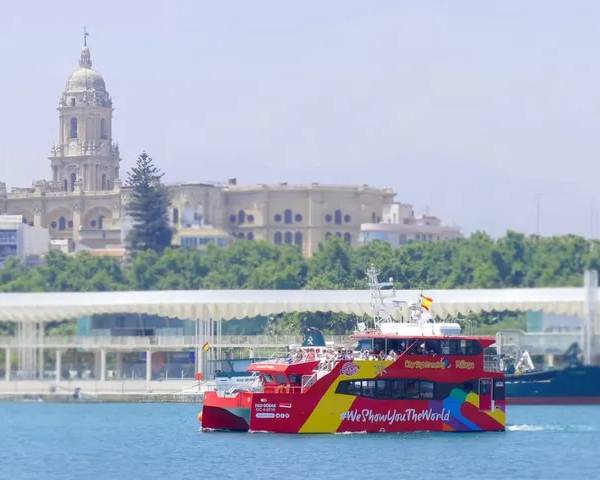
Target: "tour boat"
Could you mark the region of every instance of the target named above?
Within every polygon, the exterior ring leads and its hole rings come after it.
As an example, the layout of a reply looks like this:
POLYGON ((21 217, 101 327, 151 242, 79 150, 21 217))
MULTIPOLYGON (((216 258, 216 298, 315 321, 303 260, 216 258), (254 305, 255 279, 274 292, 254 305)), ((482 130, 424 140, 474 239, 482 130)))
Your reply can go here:
POLYGON ((372 290, 374 323, 370 329, 361 324, 353 337, 355 344, 350 348, 332 348, 321 342, 312 345, 306 342, 283 358, 250 364, 248 370, 254 374, 254 382, 245 386, 206 392, 200 417, 203 430, 255 431, 290 433, 398 432, 421 431, 503 431, 505 427, 504 374, 499 370, 495 349, 490 348, 495 341, 494 337, 461 335, 460 324, 449 322, 434 322, 427 310, 432 300, 424 296, 420 306, 406 306, 407 315, 397 320, 383 304, 382 288, 388 284, 378 283, 375 270, 368 270, 372 290))

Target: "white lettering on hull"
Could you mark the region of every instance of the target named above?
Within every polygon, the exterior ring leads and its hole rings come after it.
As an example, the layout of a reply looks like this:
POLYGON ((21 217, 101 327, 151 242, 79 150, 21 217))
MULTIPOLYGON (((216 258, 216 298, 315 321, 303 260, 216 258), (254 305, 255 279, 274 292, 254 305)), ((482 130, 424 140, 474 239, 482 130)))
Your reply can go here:
POLYGON ((439 421, 448 422, 450 418, 450 411, 445 409, 440 412, 434 412, 431 408, 424 410, 418 411, 412 407, 403 411, 393 410, 389 410, 384 413, 375 411, 366 408, 361 410, 350 410, 341 414, 341 420, 362 423, 386 423, 390 425, 407 422, 439 421))

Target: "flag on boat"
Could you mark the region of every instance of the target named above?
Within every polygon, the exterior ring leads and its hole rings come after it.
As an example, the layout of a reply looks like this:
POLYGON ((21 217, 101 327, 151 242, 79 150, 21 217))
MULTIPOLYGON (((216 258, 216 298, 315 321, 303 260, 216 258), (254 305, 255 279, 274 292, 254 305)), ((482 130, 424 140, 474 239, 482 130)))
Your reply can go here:
POLYGON ((205 342, 202 347, 202 348, 204 352, 208 352, 210 350, 210 346, 209 342, 205 342))
POLYGON ((421 307, 427 310, 428 311, 430 310, 433 302, 433 299, 429 297, 422 295, 421 296, 421 307))

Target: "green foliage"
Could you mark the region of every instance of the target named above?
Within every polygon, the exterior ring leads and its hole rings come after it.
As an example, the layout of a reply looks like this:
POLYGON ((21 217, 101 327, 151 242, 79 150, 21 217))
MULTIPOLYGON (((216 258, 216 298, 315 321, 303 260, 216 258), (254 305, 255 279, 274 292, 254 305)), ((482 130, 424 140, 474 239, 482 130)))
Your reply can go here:
MULTIPOLYGON (((87 291, 238 288, 247 289, 317 289, 366 288, 365 269, 373 263, 379 270, 382 281, 392 277, 397 288, 429 289, 440 288, 488 288, 554 286, 581 286, 584 269, 600 269, 600 242, 587 240, 573 235, 542 238, 509 231, 504 237, 496 240, 483 233, 478 232, 465 239, 432 243, 413 243, 398 249, 382 242, 375 242, 353 249, 340 239, 333 238, 323 244, 312 258, 303 258, 299 249, 292 246, 274 246, 261 242, 239 241, 226 248, 211 247, 204 251, 166 248, 161 252, 150 249, 139 251, 126 267, 114 259, 93 257, 88 254, 69 256, 55 252, 50 253, 45 264, 27 268, 14 258, 8 259, 0 269, 0 292, 53 291, 87 291)), ((304 314, 298 313, 245 321, 230 328, 239 333, 256 333, 263 330, 273 333, 297 333, 299 328, 310 324, 331 333, 342 333, 355 326, 356 318, 344 315, 326 313, 304 314)), ((496 325, 522 325, 523 319, 506 312, 481 315, 464 319, 480 332, 492 332, 496 325)))
POLYGON ((127 205, 127 211, 133 220, 133 226, 128 236, 128 247, 133 253, 146 250, 161 252, 171 244, 172 231, 169 225, 168 211, 169 203, 168 191, 161 181, 163 174, 154 164, 152 158, 144 151, 138 158, 136 164, 128 174, 127 185, 132 188, 131 197, 127 205))
POLYGON ((339 289, 352 288, 354 281, 352 273, 352 249, 347 243, 336 237, 334 237, 324 244, 320 244, 318 251, 311 260, 310 264, 308 281, 307 286, 310 289, 339 289))

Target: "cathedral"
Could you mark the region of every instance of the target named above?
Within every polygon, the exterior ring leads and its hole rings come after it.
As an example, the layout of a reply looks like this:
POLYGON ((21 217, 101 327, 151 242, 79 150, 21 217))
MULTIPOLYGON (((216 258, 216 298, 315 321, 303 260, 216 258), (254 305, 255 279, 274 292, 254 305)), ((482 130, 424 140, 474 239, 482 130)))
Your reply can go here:
MULTIPOLYGON (((35 181, 31 188, 8 188, 0 182, 0 214, 21 215, 24 223, 48 229, 52 245, 68 245, 70 251, 89 250, 98 253, 123 249, 131 221, 126 212, 128 188, 121 183, 119 147, 113 141, 112 120, 113 104, 103 78, 94 68, 85 35, 79 65, 68 78, 58 106, 58 143, 52 147, 50 156, 51 180, 35 181)), ((279 184, 239 185, 234 178, 221 184, 197 183, 169 185, 171 203, 169 215, 174 231, 174 246, 200 248, 211 243, 223 245, 235 240, 260 240, 275 244, 291 244, 299 246, 307 257, 316 251, 320 242, 331 236, 337 236, 352 244, 358 243, 362 224, 379 223, 386 208, 393 204, 394 192, 388 188, 310 184, 306 185, 279 184)))

